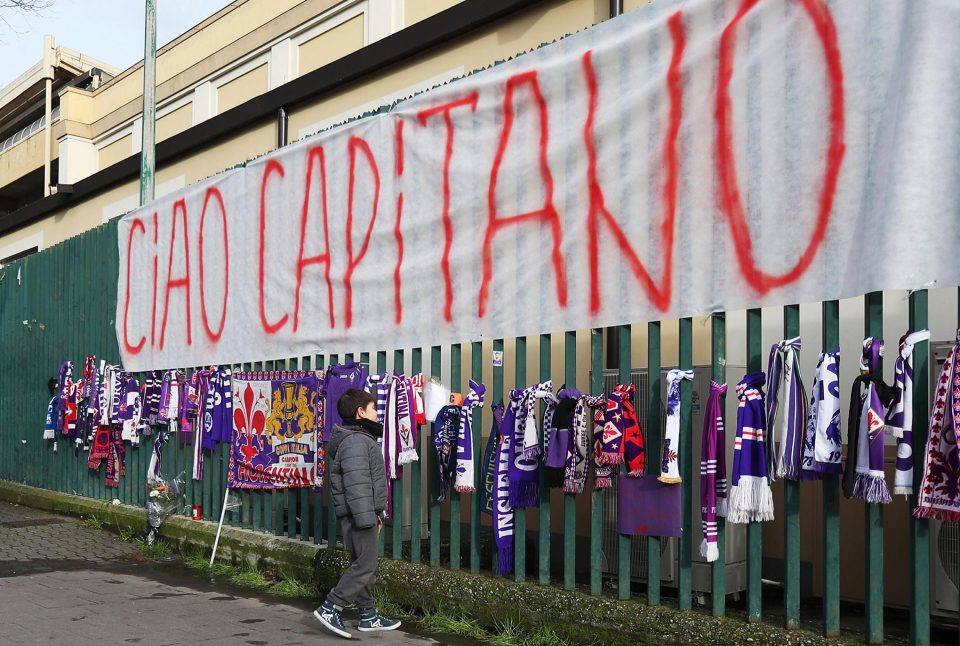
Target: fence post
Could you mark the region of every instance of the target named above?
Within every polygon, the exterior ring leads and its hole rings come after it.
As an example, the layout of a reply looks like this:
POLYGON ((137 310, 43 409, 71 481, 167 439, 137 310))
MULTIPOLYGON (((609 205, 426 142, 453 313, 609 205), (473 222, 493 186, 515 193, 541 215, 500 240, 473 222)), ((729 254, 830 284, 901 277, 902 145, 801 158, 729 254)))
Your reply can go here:
MULTIPOLYGON (((923 472, 929 419, 929 342, 923 341, 915 345, 913 356, 913 400, 912 457, 914 465, 913 486, 914 495, 910 496, 908 508, 910 528, 910 635, 911 643, 917 646, 927 646, 930 641, 930 587, 929 520, 913 518, 912 512, 918 501, 917 495, 922 485, 923 472)), ((909 331, 918 331, 928 327, 928 291, 918 290, 909 295, 909 331)))
MULTIPOLYGON (((631 592, 631 553, 632 536, 618 533, 618 598, 623 599, 629 599, 631 592)), ((621 325, 619 329, 619 355, 618 359, 619 373, 618 379, 620 384, 629 384, 632 380, 632 325, 621 325)), ((626 464, 619 468, 619 473, 626 473, 626 464)), ((616 472, 613 477, 618 477, 616 472)))
MULTIPOLYGON (((883 591, 884 569, 883 504, 864 503, 866 534, 865 566, 866 582, 865 607, 866 613, 866 635, 868 643, 883 643, 883 591)), ((867 337, 883 338, 882 292, 873 292, 865 296, 865 333, 867 337)), ((882 371, 882 359, 878 363, 877 370, 882 371)), ((848 429, 848 432, 857 432, 857 429, 848 429)))
MULTIPOLYGON (((717 617, 724 616, 725 612, 726 579, 725 518, 717 517, 717 541, 719 556, 717 560, 713 562, 711 570, 712 614, 717 617)), ((718 313, 711 316, 712 379, 722 385, 726 380, 726 346, 725 313, 718 313)), ((722 417, 726 417, 722 408, 722 417)))
MULTIPOLYGON (((785 546, 784 553, 784 605, 785 609, 784 624, 787 629, 794 629, 799 626, 800 610, 800 482, 784 479, 785 546)), ((790 339, 800 335, 800 305, 789 305, 784 307, 784 339, 790 339)), ((780 397, 789 397, 789 393, 780 393, 780 397)), ((773 443, 768 444, 769 450, 773 450, 773 443)), ((773 436, 773 429, 768 429, 768 433, 773 436)), ((793 379, 799 379, 801 375, 795 375, 793 379)))
MULTIPOLYGON (((451 487, 450 502, 450 566, 452 570, 459 570, 461 566, 461 503, 460 494, 455 487, 451 487)), ((451 348, 450 363, 450 383, 452 392, 463 392, 461 375, 461 344, 453 344, 451 348)))
MULTIPOLYGON (((493 382, 492 387, 491 401, 495 403, 502 402, 505 406, 509 404, 508 400, 504 400, 503 366, 501 361, 498 365, 495 363, 492 369, 493 382)), ((504 347, 504 343, 503 339, 495 339, 493 342, 493 353, 500 353, 500 357, 503 358, 504 347)), ((495 575, 498 571, 498 552, 495 547, 492 551, 492 571, 495 575)), ((496 505, 495 500, 492 504, 496 505)))
MULTIPOLYGON (((576 546, 577 542, 576 521, 576 495, 564 493, 564 587, 572 590, 575 586, 576 546)), ((591 538, 591 593, 600 594, 600 521, 595 518, 598 501, 597 495, 595 491, 592 495, 591 538)), ((577 339, 575 331, 566 331, 564 337, 565 382, 569 386, 575 386, 577 377, 576 362, 577 339)), ((592 355, 597 352, 597 342, 602 343, 602 332, 593 330, 591 340, 592 355)), ((596 371, 598 363, 592 359, 592 370, 596 371)), ((588 429, 593 427, 588 422, 588 429)), ((600 349, 602 362, 602 345, 600 349)))
MULTIPOLYGON (((417 438, 416 447, 419 459, 411 464, 411 514, 410 518, 411 526, 411 562, 418 564, 421 560, 421 532, 422 468, 421 463, 427 459, 424 454, 423 429, 416 428, 414 430, 417 438)), ((413 348, 411 356, 411 375, 416 375, 422 373, 422 348, 413 348)), ((428 454, 431 442, 426 443, 428 454)), ((415 408, 412 412, 415 419, 416 415, 415 408)))
MULTIPOLYGON (((822 564, 823 590, 823 634, 828 637, 839 635, 839 609, 840 551, 839 547, 840 529, 840 501, 839 478, 836 474, 823 477, 822 484, 823 560, 822 564)), ((834 300, 822 302, 822 352, 829 352, 839 347, 839 301, 834 300)))
MULTIPOLYGON (((689 610, 692 606, 692 531, 695 523, 692 506, 693 468, 692 383, 684 378, 681 382, 681 434, 679 452, 679 467, 682 481, 681 486, 682 525, 684 529, 679 540, 678 606, 682 610, 689 610)), ((679 369, 684 370, 693 370, 692 351, 692 318, 682 318, 679 322, 679 369)))
MULTIPOLYGON (((753 622, 760 621, 762 613, 762 524, 758 522, 749 522, 747 528, 747 568, 748 576, 747 605, 748 621, 753 622)), ((748 309, 747 314, 747 373, 763 371, 761 344, 761 309, 748 309)), ((768 450, 772 449, 769 442, 768 450)))
MULTIPOLYGON (((550 582, 551 511, 551 491, 544 481, 545 465, 538 470, 539 476, 540 498, 538 523, 539 529, 538 559, 539 563, 539 582, 544 585, 550 582)), ((551 380, 551 352, 552 348, 551 335, 542 333, 539 340, 540 382, 551 380)), ((542 450, 545 445, 546 439, 546 428, 542 426, 543 432, 540 439, 542 450)), ((543 414, 545 406, 541 405, 541 422, 543 414)), ((546 462, 546 455, 543 451, 542 461, 546 462)))
MULTIPOLYGON (((603 524, 603 506, 605 490, 593 487, 591 494, 591 522, 590 549, 591 593, 595 595, 601 594, 602 588, 602 546, 603 524)), ((591 395, 602 395, 604 390, 603 365, 604 332, 602 328, 598 328, 591 331, 591 378, 589 389, 591 395)), ((593 413, 589 408, 587 412, 588 418, 587 425, 588 433, 593 433, 593 413)), ((592 459, 588 450, 588 460, 592 459)), ((572 499, 573 495, 568 495, 567 499, 572 499)))
MULTIPOLYGON (((647 324, 648 336, 648 406, 646 457, 648 477, 656 478, 660 471, 660 461, 656 459, 662 448, 662 439, 660 413, 661 395, 661 322, 651 322, 647 324)), ((648 536, 647 601, 649 605, 660 605, 661 553, 661 537, 648 536)))
MULTIPOLYGON (((430 510, 429 515, 430 537, 430 566, 437 566, 440 562, 440 541, 441 537, 440 520, 439 486, 436 478, 432 476, 430 490, 430 510)), ((442 350, 440 346, 431 346, 431 378, 441 379, 441 372, 442 350)), ((435 466, 431 470, 431 474, 435 470, 437 459, 434 451, 430 451, 430 462, 435 466)), ((432 443, 432 433, 429 442, 432 443)))
MULTIPOLYGON (((514 538, 515 566, 514 577, 517 582, 525 581, 526 561, 526 515, 527 509, 518 507, 514 511, 514 538)), ((516 337, 515 342, 515 388, 520 389, 526 387, 526 358, 527 350, 526 337, 516 337)), ((511 398, 507 396, 506 401, 509 407, 511 398)), ((511 443, 511 450, 515 451, 516 447, 511 443)), ((512 441, 516 443, 516 435, 512 441)))
MULTIPOLYGON (((483 486, 482 459, 484 448, 482 441, 483 436, 481 410, 478 406, 472 412, 473 454, 475 481, 475 490, 471 497, 471 540, 470 565, 471 571, 475 573, 480 571, 480 566, 481 498, 480 491, 483 486)), ((479 385, 482 381, 482 357, 482 342, 474 341, 471 348, 471 378, 479 385)), ((489 397, 484 399, 489 403, 489 397)))

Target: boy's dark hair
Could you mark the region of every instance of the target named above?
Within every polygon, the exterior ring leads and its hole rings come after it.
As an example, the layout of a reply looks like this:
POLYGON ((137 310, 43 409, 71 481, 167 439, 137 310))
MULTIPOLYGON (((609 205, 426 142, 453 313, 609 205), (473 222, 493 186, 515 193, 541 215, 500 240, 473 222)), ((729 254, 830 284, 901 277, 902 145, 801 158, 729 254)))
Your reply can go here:
POLYGON ((348 389, 339 399, 337 403, 337 410, 341 418, 346 421, 356 419, 357 410, 361 408, 365 408, 371 403, 375 403, 375 398, 369 393, 365 391, 357 389, 348 389))

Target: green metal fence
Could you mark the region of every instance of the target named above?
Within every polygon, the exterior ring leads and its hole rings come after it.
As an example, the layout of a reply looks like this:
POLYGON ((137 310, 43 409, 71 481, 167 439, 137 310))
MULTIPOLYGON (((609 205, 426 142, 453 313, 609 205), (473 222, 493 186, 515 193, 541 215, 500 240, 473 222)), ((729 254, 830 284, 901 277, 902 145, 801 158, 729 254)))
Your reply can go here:
MULTIPOLYGON (((117 263, 115 222, 0 269, 0 357, 0 479, 92 498, 143 506, 145 473, 151 450, 149 439, 138 448, 127 448, 127 470, 117 490, 105 489, 102 474, 92 473, 70 445, 60 440, 57 453, 41 436, 48 395, 45 384, 65 358, 80 366, 86 353, 115 364, 120 362, 113 321, 117 263)), ((690 610, 694 601, 691 570, 694 547, 689 530, 679 539, 676 592, 660 590, 661 540, 647 540, 648 584, 631 580, 629 536, 619 536, 618 577, 605 579, 601 558, 605 491, 589 488, 578 497, 543 488, 539 507, 516 514, 516 553, 515 580, 587 589, 594 595, 614 593, 621 599, 640 598, 653 605, 663 603, 690 610)), ((455 390, 464 390, 467 377, 488 382, 488 405, 474 413, 475 460, 481 459, 491 420, 490 404, 503 399, 507 382, 519 384, 556 377, 585 391, 601 392, 604 364, 617 365, 622 383, 631 380, 633 327, 628 325, 615 330, 620 341, 614 356, 605 352, 605 339, 613 330, 570 331, 536 338, 536 369, 527 362, 532 350, 526 338, 395 350, 389 363, 387 351, 375 352, 371 369, 445 376, 455 390), (491 352, 509 350, 502 365, 491 367, 491 352)), ((453 492, 447 503, 437 501, 432 440, 425 431, 420 438, 421 463, 414 463, 394 489, 395 517, 381 536, 381 552, 391 558, 478 572, 496 569, 496 550, 490 549, 490 520, 480 512, 479 496, 453 492)), ((813 540, 811 527, 818 526, 822 543, 822 633, 835 636, 841 627, 840 498, 837 477, 822 482, 822 518, 801 518, 800 483, 783 484, 784 546, 782 600, 762 588, 763 528, 758 522, 748 525, 746 617, 750 622, 764 620, 763 599, 782 604, 782 622, 790 629, 801 624, 801 538, 813 540)), ((279 492, 244 491, 237 494, 241 506, 226 513, 227 524, 319 544, 336 545, 337 525, 325 491, 296 490, 279 492)), ((203 482, 190 480, 192 448, 173 439, 166 453, 165 472, 185 474, 186 515, 197 504, 206 520, 217 520, 223 503, 228 455, 226 445, 210 457, 203 482)), ((883 505, 864 505, 866 535, 844 539, 865 542, 865 639, 879 643, 884 636, 883 505)), ((928 522, 909 518, 910 630, 914 644, 930 643, 930 566, 928 522)), ((646 323, 648 387, 649 411, 645 421, 646 443, 656 459, 661 442, 661 322, 646 323)), ((682 383, 681 473, 684 527, 699 524, 699 510, 693 509, 692 488, 698 485, 691 449, 700 433, 691 423, 692 384, 682 383)), ((720 382, 740 376, 726 373, 727 316, 719 313, 710 318, 709 339, 713 378, 720 382)), ((928 343, 917 346, 914 420, 928 419, 928 343)), ((318 355, 267 360, 235 369, 324 369, 342 357, 318 355)), ((711 611, 718 616, 726 613, 725 527, 720 519, 720 559, 712 567, 711 611)), ((747 369, 762 371, 761 310, 749 310, 746 317, 747 369)), ((840 344, 839 302, 833 301, 814 306, 822 309, 822 347, 829 350, 840 344)), ((677 322, 679 368, 694 368, 694 321, 688 318, 677 322)), ((865 297, 864 333, 882 337, 882 295, 870 294, 865 297)), ((910 296, 909 323, 912 330, 927 326, 928 294, 920 290, 910 296)), ((784 338, 800 334, 800 306, 788 305, 782 311, 784 338)), ((914 433, 915 479, 919 482, 926 428, 921 424, 914 433)), ((370 352, 343 356, 371 363, 370 352)), ((659 469, 659 459, 647 460, 651 473, 659 469)))

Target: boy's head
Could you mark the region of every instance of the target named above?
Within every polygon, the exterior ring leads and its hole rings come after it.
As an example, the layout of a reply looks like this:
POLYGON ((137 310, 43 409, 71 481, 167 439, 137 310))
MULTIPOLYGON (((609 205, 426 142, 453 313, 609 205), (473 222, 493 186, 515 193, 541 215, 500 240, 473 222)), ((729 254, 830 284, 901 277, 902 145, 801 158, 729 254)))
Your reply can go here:
POLYGON ((365 391, 357 389, 348 389, 339 399, 337 405, 337 409, 340 416, 344 421, 349 421, 359 419, 366 419, 375 422, 379 422, 375 404, 375 398, 369 393, 365 391))

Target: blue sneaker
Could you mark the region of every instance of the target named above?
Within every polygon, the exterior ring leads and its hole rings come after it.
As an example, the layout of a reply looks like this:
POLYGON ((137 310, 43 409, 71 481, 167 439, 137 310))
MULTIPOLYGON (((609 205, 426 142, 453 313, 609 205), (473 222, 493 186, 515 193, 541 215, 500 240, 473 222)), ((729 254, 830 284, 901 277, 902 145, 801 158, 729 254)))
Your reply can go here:
POLYGON ((329 601, 325 601, 322 605, 315 610, 313 614, 320 623, 331 632, 346 639, 351 639, 352 635, 347 631, 342 621, 341 614, 342 608, 339 608, 329 601))
POLYGON ((393 630, 399 628, 401 624, 400 620, 391 619, 380 615, 375 608, 365 608, 360 610, 360 618, 358 630, 362 632, 385 631, 393 630))

